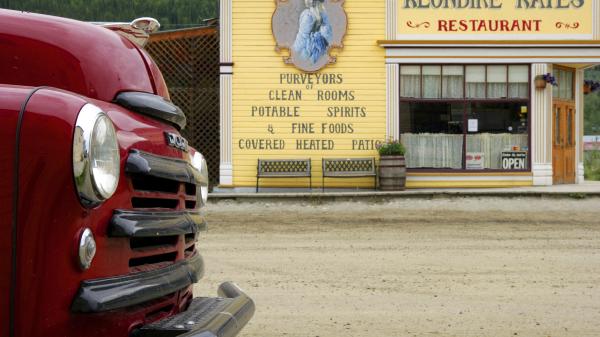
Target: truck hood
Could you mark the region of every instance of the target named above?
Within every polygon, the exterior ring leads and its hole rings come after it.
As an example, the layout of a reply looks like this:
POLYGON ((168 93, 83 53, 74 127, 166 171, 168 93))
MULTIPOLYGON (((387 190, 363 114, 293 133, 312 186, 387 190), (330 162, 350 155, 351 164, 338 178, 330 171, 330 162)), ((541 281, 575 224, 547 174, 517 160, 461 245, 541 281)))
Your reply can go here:
POLYGON ((168 95, 162 76, 149 56, 127 39, 110 30, 88 23, 57 17, 0 9, 0 83, 28 86, 50 86, 70 91, 90 98, 108 102, 113 101, 119 92, 132 91, 156 94, 168 99, 168 95))

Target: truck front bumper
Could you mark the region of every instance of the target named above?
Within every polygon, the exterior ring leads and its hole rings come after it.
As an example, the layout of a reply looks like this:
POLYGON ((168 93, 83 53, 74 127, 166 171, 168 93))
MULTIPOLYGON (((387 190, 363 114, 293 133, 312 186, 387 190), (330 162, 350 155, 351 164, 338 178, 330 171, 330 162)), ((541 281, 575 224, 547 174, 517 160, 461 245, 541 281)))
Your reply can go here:
POLYGON ((225 282, 219 288, 218 293, 220 297, 212 298, 195 298, 187 310, 178 314, 144 326, 133 332, 132 337, 235 337, 253 316, 255 309, 254 303, 236 284, 225 282))

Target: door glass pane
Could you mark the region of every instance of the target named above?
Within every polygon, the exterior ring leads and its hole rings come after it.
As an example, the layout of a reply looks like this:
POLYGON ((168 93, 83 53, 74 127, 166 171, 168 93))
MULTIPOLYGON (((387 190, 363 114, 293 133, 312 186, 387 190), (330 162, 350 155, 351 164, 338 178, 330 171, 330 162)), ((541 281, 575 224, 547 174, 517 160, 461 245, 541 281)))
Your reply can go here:
POLYGON ((552 86, 552 91, 554 99, 555 98, 560 98, 559 92, 559 88, 562 76, 562 70, 558 69, 557 68, 554 72, 554 75, 558 84, 558 86, 552 86))
POLYGON ((466 98, 485 98, 485 66, 478 66, 466 66, 466 73, 465 77, 466 81, 466 98))
POLYGON ((525 65, 510 65, 509 68, 509 78, 508 76, 509 84, 509 91, 508 96, 511 98, 529 98, 529 66, 525 65))
POLYGON ((423 74, 423 98, 441 98, 441 66, 423 66, 422 70, 423 74))
POLYGON ((491 65, 487 67, 487 90, 488 98, 501 98, 507 96, 507 66, 503 65, 491 65))
POLYGON ((563 77, 561 83, 558 85, 561 87, 560 91, 560 95, 562 99, 568 100, 572 100, 573 98, 573 72, 571 71, 563 71, 563 77))
POLYGON ((412 98, 420 98, 421 80, 421 73, 420 66, 400 66, 400 93, 401 97, 412 98))

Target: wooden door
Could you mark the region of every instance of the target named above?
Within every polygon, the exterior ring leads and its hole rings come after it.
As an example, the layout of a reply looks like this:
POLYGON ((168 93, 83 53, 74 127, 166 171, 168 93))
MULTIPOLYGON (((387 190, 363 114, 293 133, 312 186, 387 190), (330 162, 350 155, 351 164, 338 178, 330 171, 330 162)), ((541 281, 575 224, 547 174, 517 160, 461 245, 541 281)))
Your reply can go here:
POLYGON ((573 184, 576 180, 575 145, 576 141, 575 136, 575 121, 576 116, 575 103, 570 101, 561 101, 555 100, 553 104, 553 180, 554 184, 573 184))

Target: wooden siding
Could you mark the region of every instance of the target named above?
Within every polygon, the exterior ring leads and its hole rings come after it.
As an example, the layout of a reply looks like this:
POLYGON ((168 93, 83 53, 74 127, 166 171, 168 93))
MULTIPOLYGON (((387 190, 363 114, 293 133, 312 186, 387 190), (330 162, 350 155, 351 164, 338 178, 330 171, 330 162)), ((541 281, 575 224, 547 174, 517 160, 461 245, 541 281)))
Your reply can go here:
MULTIPOLYGON (((318 73, 325 74, 343 74, 343 84, 327 85, 316 85, 311 91, 302 85, 280 84, 280 73, 301 73, 292 65, 284 64, 282 57, 288 52, 275 52, 275 43, 271 30, 271 18, 276 6, 274 0, 232 0, 233 68, 232 119, 233 185, 237 187, 255 186, 256 180, 256 169, 257 159, 312 158, 313 188, 321 185, 321 157, 378 157, 375 150, 357 151, 352 149, 352 141, 360 139, 384 140, 386 136, 386 72, 384 50, 377 45, 376 41, 385 38, 386 4, 385 0, 371 1, 361 1, 347 0, 344 5, 349 21, 343 50, 332 52, 338 56, 336 64, 328 66, 318 73), (261 106, 301 106, 301 117, 271 118, 259 118, 250 116, 252 105, 261 106), (243 150, 238 146, 240 139, 277 138, 286 140, 286 150, 243 150), (366 108, 367 114, 366 118, 335 118, 325 116, 329 106, 358 106, 366 108), (356 98, 352 102, 316 101, 317 89, 328 90, 353 90, 356 98), (296 150, 296 139, 330 139, 335 141, 335 151, 310 150, 296 150), (303 100, 298 102, 275 102, 268 99, 269 90, 302 90, 303 100), (351 134, 320 134, 321 123, 351 123, 355 132, 351 134), (316 134, 291 134, 291 123, 315 123, 316 134), (275 134, 271 136, 267 130, 269 125, 273 126, 275 134)), ((304 179, 263 179, 260 187, 276 186, 295 187, 306 187, 307 183, 304 179)), ((353 187, 357 186, 372 187, 372 179, 327 179, 327 186, 353 187)))

